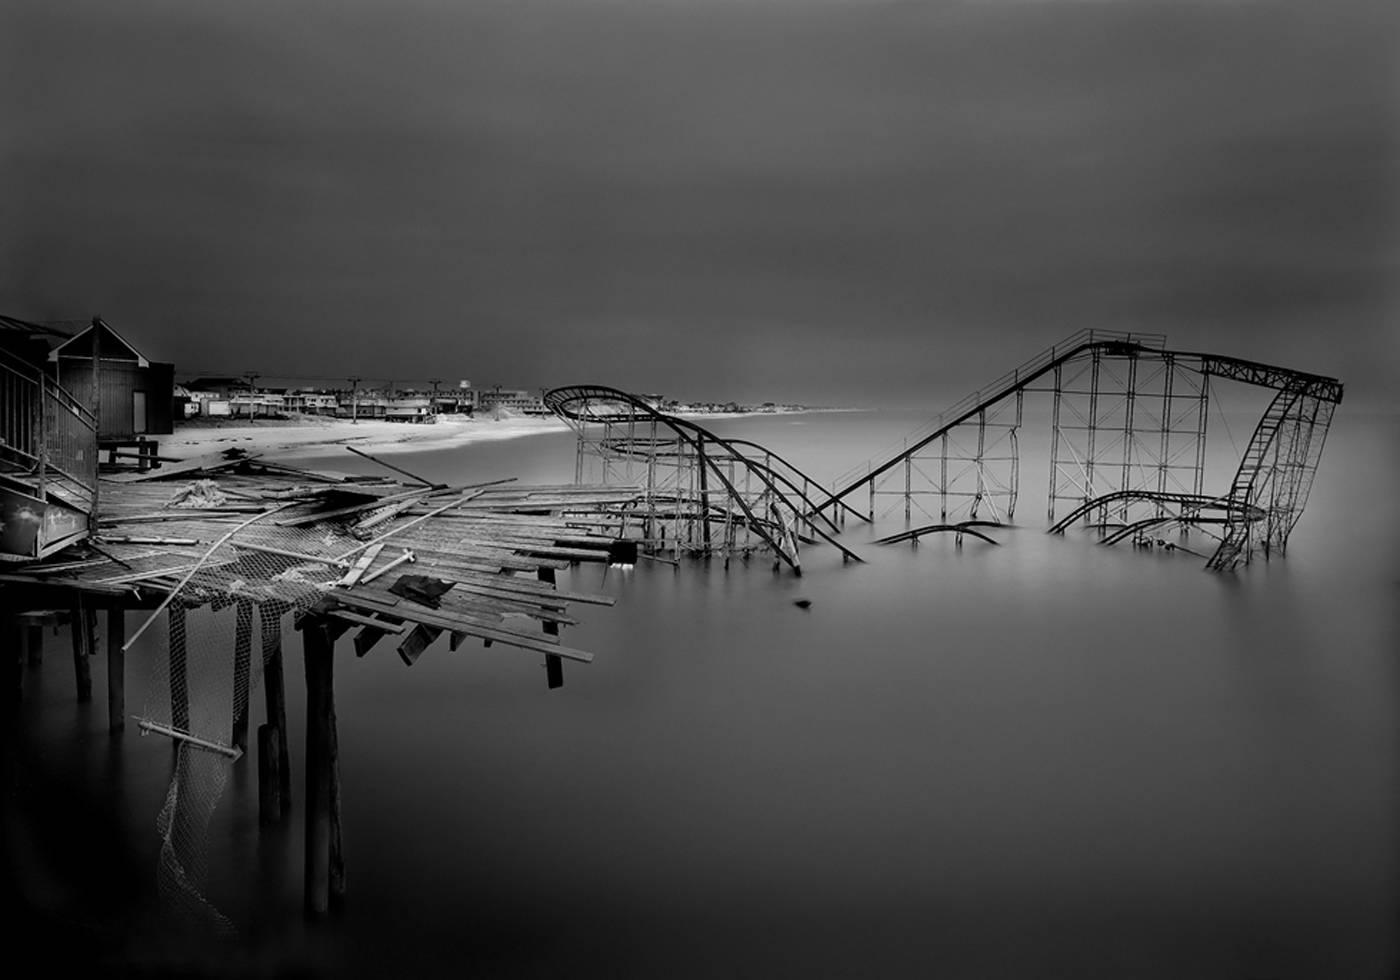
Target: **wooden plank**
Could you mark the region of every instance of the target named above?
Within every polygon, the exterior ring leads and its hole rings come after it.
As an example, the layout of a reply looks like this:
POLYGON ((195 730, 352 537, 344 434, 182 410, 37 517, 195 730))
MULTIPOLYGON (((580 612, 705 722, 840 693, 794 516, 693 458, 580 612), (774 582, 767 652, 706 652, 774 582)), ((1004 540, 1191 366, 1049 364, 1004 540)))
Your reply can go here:
MULTIPOLYGON (((545 660, 547 683, 549 690, 563 686, 563 661, 556 655, 546 653, 545 660)), ((540 569, 537 576, 541 582, 551 586, 555 583, 555 574, 553 569, 540 569)), ((551 636, 557 637, 559 632, 559 623, 546 621, 543 626, 544 633, 551 636)))
POLYGON ((442 628, 419 623, 398 645, 397 651, 407 666, 412 666, 426 649, 443 632, 442 628))
POLYGON ((344 587, 350 587, 357 583, 365 572, 378 556, 384 546, 382 543, 372 547, 364 552, 342 579, 337 584, 344 587))
POLYGON ((384 620, 341 609, 333 609, 324 614, 350 623, 375 629, 381 632, 400 634, 407 630, 402 624, 391 623, 384 620))
POLYGON ((400 616, 405 619, 460 632, 485 640, 490 640, 535 652, 552 654, 585 663, 591 662, 594 655, 588 652, 546 642, 543 638, 518 633, 502 628, 487 626, 464 616, 445 614, 406 600, 395 604, 355 594, 337 591, 332 594, 338 602, 360 609, 400 616))
MULTIPOLYGON (((294 517, 275 522, 278 527, 296 527, 352 515, 379 508, 398 501, 407 500, 415 500, 429 494, 431 490, 427 488, 379 497, 356 504, 294 517)), ((354 492, 347 489, 345 492, 354 492)))

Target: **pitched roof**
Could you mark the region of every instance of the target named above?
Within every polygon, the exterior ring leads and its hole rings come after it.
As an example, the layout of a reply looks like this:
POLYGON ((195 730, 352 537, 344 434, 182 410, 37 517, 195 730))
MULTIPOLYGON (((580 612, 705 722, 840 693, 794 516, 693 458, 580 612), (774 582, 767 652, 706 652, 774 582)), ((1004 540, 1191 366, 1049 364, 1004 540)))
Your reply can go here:
POLYGON ((151 363, 104 319, 96 315, 87 329, 62 343, 49 352, 49 360, 55 361, 62 357, 92 357, 92 332, 96 329, 98 350, 104 359, 119 361, 135 361, 139 367, 150 367, 151 363), (65 349, 71 347, 71 352, 65 349))

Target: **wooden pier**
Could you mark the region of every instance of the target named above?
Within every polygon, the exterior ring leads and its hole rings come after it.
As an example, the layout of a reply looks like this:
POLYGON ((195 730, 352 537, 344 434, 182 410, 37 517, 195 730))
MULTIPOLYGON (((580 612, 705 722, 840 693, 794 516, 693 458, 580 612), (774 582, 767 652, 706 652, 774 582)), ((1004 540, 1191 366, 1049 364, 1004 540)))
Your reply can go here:
POLYGON ((578 562, 609 562, 625 533, 618 513, 636 494, 634 487, 522 486, 508 480, 460 487, 432 484, 392 467, 394 479, 311 471, 235 451, 103 480, 99 507, 88 538, 39 560, 0 563, 0 629, 15 665, 14 697, 23 697, 23 665, 42 658, 42 625, 66 621, 71 631, 76 693, 80 702, 92 699, 88 658, 97 655, 97 615, 105 612, 109 730, 116 736, 126 727, 125 662, 141 633, 161 616, 167 621, 171 718, 140 721, 138 727, 198 749, 240 758, 249 741, 253 641, 257 636, 263 665, 263 722, 257 726, 259 817, 269 824, 286 819, 294 800, 286 724, 283 619, 288 614, 302 637, 307 704, 307 757, 305 761, 305 911, 315 919, 344 899, 345 865, 341 848, 337 735, 333 685, 336 641, 349 634, 355 655, 363 658, 387 639, 409 667, 445 632, 453 650, 471 638, 543 656, 548 689, 563 685, 565 661, 588 663, 593 654, 561 643, 560 628, 579 622, 568 613, 570 604, 612 606, 612 597, 560 589, 555 572, 578 562), (227 744, 193 729, 186 678, 201 667, 187 640, 186 617, 192 612, 236 606, 232 633, 216 650, 232 659, 232 723, 227 744))

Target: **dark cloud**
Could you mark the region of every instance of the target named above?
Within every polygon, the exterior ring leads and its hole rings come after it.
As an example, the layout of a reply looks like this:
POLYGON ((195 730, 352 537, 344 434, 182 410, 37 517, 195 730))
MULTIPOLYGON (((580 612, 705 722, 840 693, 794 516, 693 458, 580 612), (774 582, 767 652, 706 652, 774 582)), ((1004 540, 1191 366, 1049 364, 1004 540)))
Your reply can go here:
POLYGON ((0 200, 0 309, 23 316, 68 318, 101 311, 161 355, 198 369, 467 376, 481 383, 545 384, 586 379, 689 394, 910 400, 930 377, 974 383, 1080 326, 1165 329, 1183 346, 1213 346, 1344 374, 1368 369, 1367 345, 1388 345, 1397 257, 1397 106, 1393 18, 1380 2, 1082 3, 935 3, 555 0, 418 3, 17 3, 0 16, 11 74, 0 176, 13 193, 0 200))

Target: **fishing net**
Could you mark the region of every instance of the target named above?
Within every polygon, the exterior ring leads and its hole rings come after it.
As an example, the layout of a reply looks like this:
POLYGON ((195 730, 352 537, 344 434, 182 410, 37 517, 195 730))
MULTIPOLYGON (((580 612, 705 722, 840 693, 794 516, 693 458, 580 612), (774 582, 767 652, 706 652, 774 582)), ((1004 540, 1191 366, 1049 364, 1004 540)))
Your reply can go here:
POLYGON ((300 615, 318 602, 344 573, 346 557, 364 547, 359 539, 337 529, 276 527, 272 510, 234 528, 185 569, 166 606, 140 627, 165 634, 157 649, 139 723, 142 733, 168 736, 175 746, 174 773, 156 825, 162 843, 158 868, 158 891, 164 911, 188 928, 228 935, 234 925, 207 897, 209 824, 234 765, 245 764, 255 697, 259 688, 274 686, 279 695, 267 698, 263 723, 278 730, 282 806, 286 808, 290 789, 283 687, 282 637, 300 615))

